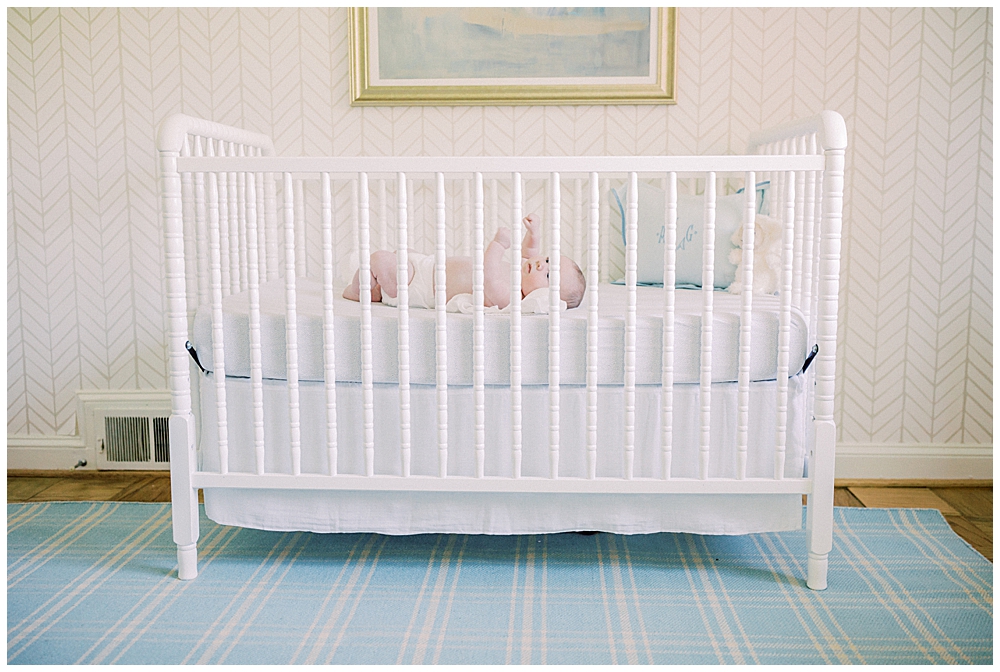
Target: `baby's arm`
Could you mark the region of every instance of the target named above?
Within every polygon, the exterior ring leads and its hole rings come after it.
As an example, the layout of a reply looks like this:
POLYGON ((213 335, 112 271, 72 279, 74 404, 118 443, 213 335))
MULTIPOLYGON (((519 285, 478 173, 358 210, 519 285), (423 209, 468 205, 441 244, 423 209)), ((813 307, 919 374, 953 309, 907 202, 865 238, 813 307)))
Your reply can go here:
POLYGON ((532 213, 523 218, 526 231, 522 241, 521 252, 522 258, 526 259, 540 255, 540 250, 541 242, 539 234, 540 219, 537 214, 532 213))
POLYGON ((484 253, 484 306, 496 306, 502 310, 510 303, 510 266, 503 262, 504 251, 510 247, 510 232, 507 227, 501 226, 487 248, 484 253))

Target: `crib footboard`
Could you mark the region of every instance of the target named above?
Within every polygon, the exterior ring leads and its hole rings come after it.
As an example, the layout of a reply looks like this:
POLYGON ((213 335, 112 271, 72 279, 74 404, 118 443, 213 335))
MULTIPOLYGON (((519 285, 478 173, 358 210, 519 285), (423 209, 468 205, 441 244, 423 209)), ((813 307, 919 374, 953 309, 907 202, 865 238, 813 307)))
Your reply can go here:
POLYGON ((275 157, 270 139, 179 114, 165 121, 159 137, 160 189, 166 245, 171 415, 170 430, 173 520, 181 580, 197 576, 198 488, 307 492, 539 496, 550 506, 570 506, 578 496, 808 496, 808 586, 823 589, 832 538, 835 356, 845 132, 842 117, 826 111, 817 117, 752 137, 747 155, 700 157, 275 157), (398 282, 393 317, 395 368, 387 380, 373 327, 380 291, 373 274, 376 243, 392 252, 396 277, 409 276, 414 249, 423 248, 432 256, 433 282, 427 291, 398 282), (548 288, 524 298, 522 241, 536 245, 522 220, 532 210, 540 211, 541 255, 547 264, 548 288), (468 316, 449 314, 449 257, 471 258, 468 316), (433 315, 433 375, 428 380, 417 364, 417 306, 429 296, 433 315), (490 307, 498 278, 494 242, 509 240, 509 305, 490 307), (349 337, 357 348, 344 357, 344 281, 356 269, 358 308, 349 337), (198 310, 211 325, 209 369, 189 355, 198 310), (393 398, 391 441, 375 438, 388 384, 393 398), (601 306, 619 267, 625 300, 614 315, 601 306), (274 319, 283 323, 279 373, 266 351, 274 319), (505 369, 499 389, 494 370, 497 321, 502 319, 505 369), (449 338, 463 338, 468 328, 471 362, 450 360, 449 338), (652 273, 659 279, 655 311, 636 299, 652 273), (620 344, 620 367, 610 374, 605 362, 608 335, 620 344), (566 312, 567 291, 577 282, 586 286, 579 308, 566 312), (261 297, 280 286, 281 314, 271 316, 261 297), (660 346, 652 358, 644 342, 654 313, 660 346), (693 332, 695 373, 687 379, 681 362, 693 332), (233 309, 238 305, 246 325, 245 342, 235 343, 233 309), (545 358, 530 359, 527 344, 543 337, 545 358), (761 336, 764 316, 774 316, 773 342, 761 336), (236 413, 233 386, 238 378, 247 399, 236 413), (196 416, 201 385, 213 412, 196 416), (726 353, 735 363, 732 378, 720 371, 726 353), (280 413, 281 442, 267 439, 280 413), (723 444, 718 423, 723 411, 730 415, 723 444), (819 348, 803 358, 800 336, 819 348), (691 283, 698 286, 694 311, 687 307, 691 283), (455 383, 456 369, 468 366, 470 379, 455 383), (608 232, 620 217, 622 245, 608 232), (767 396, 767 422, 760 421, 760 395, 767 396), (562 341, 582 333, 578 352, 562 341), (466 471, 455 470, 457 452, 470 464, 466 471), (314 307, 316 339, 307 335, 314 307), (739 324, 733 339, 719 328, 739 324), (503 440, 502 466, 497 466, 497 442, 503 440), (607 467, 610 435, 617 451, 607 467), (525 371, 526 360, 545 368, 525 371), (358 363, 356 379, 345 359, 358 363), (278 387, 281 402, 267 401, 278 387))

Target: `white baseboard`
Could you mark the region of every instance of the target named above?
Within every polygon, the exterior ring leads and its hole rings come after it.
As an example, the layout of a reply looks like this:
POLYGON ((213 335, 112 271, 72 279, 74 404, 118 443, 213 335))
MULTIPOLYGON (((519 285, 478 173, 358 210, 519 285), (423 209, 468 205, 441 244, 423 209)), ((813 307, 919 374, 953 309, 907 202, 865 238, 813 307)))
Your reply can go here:
POLYGON ((837 444, 835 478, 843 479, 993 479, 992 445, 947 444, 837 444))
POLYGON ((73 470, 81 462, 86 462, 78 469, 95 470, 92 449, 88 448, 80 436, 43 436, 7 435, 7 469, 43 469, 73 470))

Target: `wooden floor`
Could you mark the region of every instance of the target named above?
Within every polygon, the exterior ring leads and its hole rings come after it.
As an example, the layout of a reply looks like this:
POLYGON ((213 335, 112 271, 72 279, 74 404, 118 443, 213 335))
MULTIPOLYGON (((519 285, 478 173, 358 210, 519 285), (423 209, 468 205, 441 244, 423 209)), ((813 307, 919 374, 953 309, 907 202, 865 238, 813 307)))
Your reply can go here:
MULTIPOLYGON (((934 508, 940 510, 953 529, 986 558, 992 561, 993 503, 992 481, 928 481, 847 480, 836 482, 835 505, 877 508, 934 508)), ((62 472, 9 470, 7 478, 7 502, 64 501, 105 501, 170 502, 170 486, 169 471, 114 471, 62 472)))

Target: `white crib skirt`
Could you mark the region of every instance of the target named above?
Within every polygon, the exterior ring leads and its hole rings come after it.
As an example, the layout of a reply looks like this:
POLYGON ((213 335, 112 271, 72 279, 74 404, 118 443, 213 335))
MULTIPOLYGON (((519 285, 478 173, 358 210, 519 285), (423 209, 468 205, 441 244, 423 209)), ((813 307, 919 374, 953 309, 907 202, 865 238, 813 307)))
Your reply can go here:
MULTIPOLYGON (((206 515, 221 524, 272 530, 330 532, 524 534, 593 530, 621 533, 684 532, 707 534, 739 534, 796 529, 801 525, 801 495, 617 495, 607 494, 388 492, 241 489, 204 489, 206 515)), ((770 381, 751 385, 747 477, 773 477, 777 385, 770 381)), ((697 478, 700 428, 698 385, 675 385, 674 396, 672 477, 697 478)), ((737 384, 712 385, 710 478, 736 476, 737 384)), ((560 392, 560 477, 586 478, 586 387, 564 386, 560 392)), ((522 476, 549 476, 549 395, 546 387, 535 386, 522 388, 523 429, 522 476)), ((598 388, 598 477, 624 477, 624 389, 612 386, 598 388)), ((362 391, 358 383, 337 383, 338 474, 364 474, 362 391)), ((226 383, 230 472, 255 472, 250 380, 231 378, 226 383)), ((634 477, 659 478, 661 470, 660 413, 661 387, 637 386, 634 477)), ((412 386, 411 390, 412 448, 412 475, 437 475, 437 395, 433 386, 412 386)), ((327 474, 325 395, 322 383, 301 383, 301 472, 327 474)), ((265 471, 291 474, 286 381, 264 381, 265 471)), ((486 476, 512 476, 509 387, 486 387, 486 476)), ((449 387, 449 475, 474 476, 475 466, 472 387, 449 387)), ((400 475, 398 387, 388 384, 375 386, 375 474, 400 475)), ((806 407, 806 376, 789 378, 785 477, 801 478, 811 428, 806 407)), ((219 471, 215 379, 201 375, 200 462, 202 471, 219 471)))

